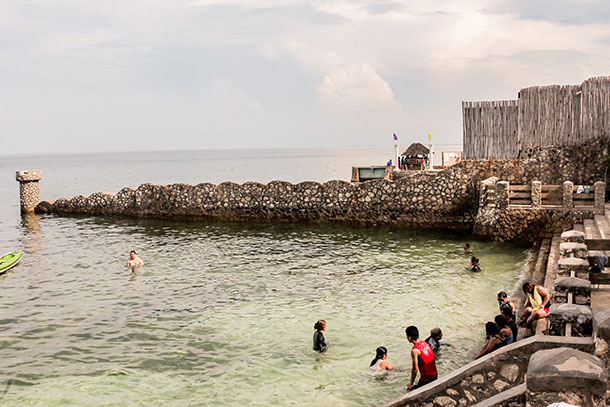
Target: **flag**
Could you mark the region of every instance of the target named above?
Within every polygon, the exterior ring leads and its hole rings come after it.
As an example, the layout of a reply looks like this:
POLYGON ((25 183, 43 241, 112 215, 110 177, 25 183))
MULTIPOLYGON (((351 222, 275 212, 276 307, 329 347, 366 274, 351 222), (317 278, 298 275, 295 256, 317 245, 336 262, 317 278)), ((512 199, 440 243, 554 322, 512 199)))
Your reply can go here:
POLYGON ((428 140, 431 141, 432 141, 432 136, 429 132, 428 134, 428 140))
POLYGON ((394 132, 393 135, 393 139, 394 141, 398 141, 398 138, 396 134, 394 132))

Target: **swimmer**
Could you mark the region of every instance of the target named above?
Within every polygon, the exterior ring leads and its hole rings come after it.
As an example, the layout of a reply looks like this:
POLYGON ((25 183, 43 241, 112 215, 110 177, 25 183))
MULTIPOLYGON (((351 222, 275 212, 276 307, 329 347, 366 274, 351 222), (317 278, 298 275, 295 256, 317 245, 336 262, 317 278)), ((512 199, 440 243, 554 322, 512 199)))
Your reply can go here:
POLYGON ((434 327, 436 328, 431 329, 429 337, 424 340, 427 342, 430 347, 435 354, 440 350, 441 346, 454 346, 447 343, 441 343, 440 341, 443 336, 442 330, 438 327, 434 327))
POLYGON ((463 250, 464 248, 464 254, 471 254, 471 252, 470 243, 464 243, 463 250))
POLYGON ((376 354, 375 358, 371 361, 370 365, 370 369, 377 371, 386 370, 392 370, 394 369, 390 362, 386 361, 387 355, 387 348, 383 346, 376 348, 376 354))
POLYGON ((144 262, 139 258, 134 250, 131 250, 129 254, 130 258, 127 260, 126 265, 128 267, 132 267, 143 266, 144 262))
POLYGON ((314 325, 315 331, 313 337, 313 349, 321 353, 326 351, 329 345, 326 341, 323 333, 326 328, 326 320, 318 320, 314 325))
POLYGON ((472 256, 470 265, 464 267, 466 268, 467 270, 475 272, 480 272, 481 270, 480 266, 479 265, 479 259, 474 256, 472 256))

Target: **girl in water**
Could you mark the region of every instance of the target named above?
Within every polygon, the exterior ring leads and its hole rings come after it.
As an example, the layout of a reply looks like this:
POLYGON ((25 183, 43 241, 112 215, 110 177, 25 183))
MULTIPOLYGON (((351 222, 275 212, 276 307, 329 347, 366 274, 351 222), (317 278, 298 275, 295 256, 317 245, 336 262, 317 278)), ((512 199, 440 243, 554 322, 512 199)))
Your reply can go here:
POLYGON ((474 256, 472 256, 470 265, 465 267, 467 270, 475 272, 480 272, 481 270, 481 269, 479 265, 479 259, 474 256))
POLYGON ((376 348, 376 354, 375 358, 371 361, 370 365, 370 369, 377 371, 386 370, 392 370, 394 369, 390 362, 386 361, 387 355, 387 348, 383 346, 376 348))
POLYGON ((313 350, 323 353, 328 348, 328 344, 325 339, 323 332, 326 328, 326 320, 318 320, 314 325, 315 331, 313 337, 313 350))

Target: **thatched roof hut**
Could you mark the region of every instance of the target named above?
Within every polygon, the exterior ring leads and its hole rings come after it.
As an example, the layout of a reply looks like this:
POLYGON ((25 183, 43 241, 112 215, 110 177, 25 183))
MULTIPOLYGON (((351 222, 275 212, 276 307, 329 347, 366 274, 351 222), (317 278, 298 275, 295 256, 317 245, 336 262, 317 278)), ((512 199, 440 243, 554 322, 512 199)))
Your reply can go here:
POLYGON ((430 150, 422 144, 420 143, 412 143, 402 154, 402 156, 410 156, 425 155, 425 156, 429 155, 430 150))

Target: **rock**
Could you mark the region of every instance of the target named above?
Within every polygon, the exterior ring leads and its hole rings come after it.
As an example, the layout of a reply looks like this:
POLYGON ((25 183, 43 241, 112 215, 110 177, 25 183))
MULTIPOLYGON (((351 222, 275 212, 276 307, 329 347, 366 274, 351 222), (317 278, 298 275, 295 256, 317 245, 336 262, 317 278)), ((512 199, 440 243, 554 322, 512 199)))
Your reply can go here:
POLYGON ((604 363, 597 357, 575 349, 562 347, 548 350, 542 350, 534 353, 530 359, 527 370, 527 390, 533 392, 559 392, 568 389, 581 389, 601 397, 605 394, 608 376, 604 363))
POLYGON ((549 316, 552 322, 556 321, 575 322, 582 325, 591 322, 593 318, 593 314, 590 307, 582 305, 573 304, 569 304, 552 304, 550 308, 550 314, 549 316))
POLYGON ((457 406, 457 402, 451 398, 446 396, 440 396, 435 398, 434 399, 434 405, 440 407, 453 407, 457 406))
POLYGON ((578 231, 574 230, 568 230, 570 231, 566 231, 561 234, 561 242, 586 243, 585 242, 585 233, 583 232, 578 231))
POLYGON ((472 377, 472 383, 477 384, 483 384, 485 381, 484 376, 481 374, 474 374, 472 377))
POLYGON ((494 388, 496 389, 498 393, 500 393, 507 389, 507 388, 511 386, 507 383, 501 380, 496 380, 493 384, 494 388))
POLYGON ((564 242, 566 243, 560 243, 559 248, 560 257, 561 256, 565 258, 572 257, 583 259, 587 259, 588 249, 586 244, 582 243, 564 242))
POLYGON ((610 309, 606 309, 599 311, 595 312, 593 318, 593 328, 596 333, 597 337, 602 339, 606 341, 606 342, 610 342, 610 309))
POLYGON ((518 379, 519 375, 519 366, 515 364, 506 364, 501 367, 500 371, 500 375, 506 379, 513 383, 518 379))
POLYGON ((476 397, 475 397, 467 390, 463 390, 464 393, 470 403, 476 403, 477 401, 476 397))
POLYGON ((452 397, 455 397, 460 395, 460 393, 454 389, 450 388, 449 387, 446 391, 447 394, 452 397))
POLYGON ((588 280, 572 277, 563 277, 555 280, 554 289, 557 292, 568 293, 572 293, 576 295, 591 296, 591 282, 588 280))

